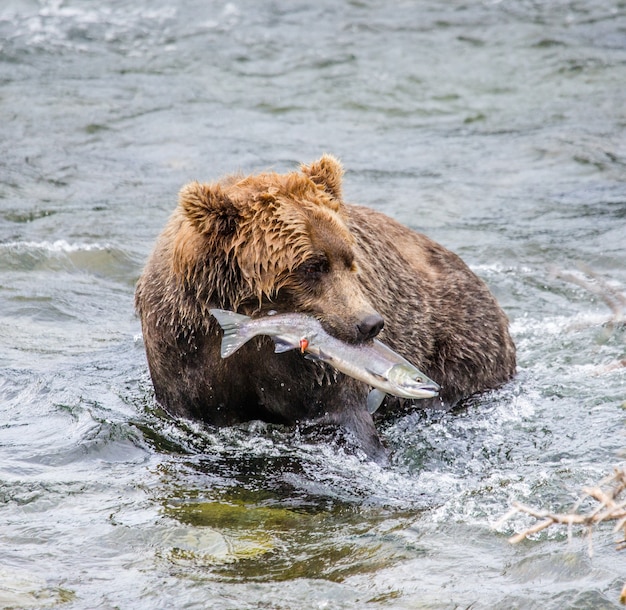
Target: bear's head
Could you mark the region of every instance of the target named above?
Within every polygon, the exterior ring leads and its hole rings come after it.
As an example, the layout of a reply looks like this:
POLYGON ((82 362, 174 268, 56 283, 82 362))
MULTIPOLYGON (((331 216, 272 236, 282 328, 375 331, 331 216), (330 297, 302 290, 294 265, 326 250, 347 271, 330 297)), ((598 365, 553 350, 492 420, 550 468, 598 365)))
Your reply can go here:
POLYGON ((383 320, 365 296, 359 280, 354 237, 347 227, 341 189, 343 169, 339 161, 328 154, 317 161, 289 174, 266 173, 248 177, 233 176, 212 184, 191 183, 181 190, 179 204, 179 223, 174 244, 174 273, 201 304, 202 311, 210 306, 252 313, 266 312, 273 309, 279 312, 295 311, 315 315, 330 333, 347 341, 358 342, 374 337, 383 327, 383 320))

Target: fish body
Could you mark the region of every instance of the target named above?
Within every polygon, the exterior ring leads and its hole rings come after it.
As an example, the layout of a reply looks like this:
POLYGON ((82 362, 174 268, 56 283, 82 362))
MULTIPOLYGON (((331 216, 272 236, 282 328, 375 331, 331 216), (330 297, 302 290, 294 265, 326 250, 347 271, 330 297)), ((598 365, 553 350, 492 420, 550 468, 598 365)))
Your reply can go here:
POLYGON ((409 399, 435 398, 440 389, 439 385, 430 379, 408 361, 383 343, 375 339, 367 343, 353 344, 346 343, 328 334, 317 319, 303 314, 293 313, 271 315, 259 318, 253 318, 222 309, 211 309, 210 313, 215 317, 224 331, 221 349, 222 358, 228 357, 255 336, 268 335, 274 340, 276 353, 280 353, 299 348, 310 359, 326 362, 338 370, 375 388, 368 397, 368 410, 372 413, 377 409, 386 394, 409 399))

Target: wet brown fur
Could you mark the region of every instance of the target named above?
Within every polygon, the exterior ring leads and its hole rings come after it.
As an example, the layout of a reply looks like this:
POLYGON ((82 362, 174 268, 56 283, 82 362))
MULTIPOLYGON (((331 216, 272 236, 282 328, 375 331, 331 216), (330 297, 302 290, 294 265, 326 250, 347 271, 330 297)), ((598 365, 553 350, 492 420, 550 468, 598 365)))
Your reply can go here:
MULTIPOLYGON (((299 353, 274 354, 271 339, 254 339, 227 360, 220 357, 221 332, 208 310, 217 307, 260 316, 270 310, 303 312, 317 316, 329 332, 349 342, 363 341, 358 325, 379 311, 386 323, 379 337, 442 385, 442 397, 449 405, 475 393, 500 386, 515 372, 515 349, 508 332, 508 320, 483 282, 457 256, 429 239, 370 209, 342 203, 342 166, 328 154, 318 161, 289 174, 267 173, 249 177, 233 176, 212 184, 191 183, 181 190, 179 204, 159 238, 136 289, 136 306, 141 318, 148 361, 157 399, 174 415, 194 417, 220 426, 253 419, 292 424, 298 421, 339 424, 352 432, 371 456, 382 455, 383 449, 364 402, 369 388, 326 367, 303 359, 299 353)), ((387 398, 382 414, 398 407, 399 401, 387 398)))

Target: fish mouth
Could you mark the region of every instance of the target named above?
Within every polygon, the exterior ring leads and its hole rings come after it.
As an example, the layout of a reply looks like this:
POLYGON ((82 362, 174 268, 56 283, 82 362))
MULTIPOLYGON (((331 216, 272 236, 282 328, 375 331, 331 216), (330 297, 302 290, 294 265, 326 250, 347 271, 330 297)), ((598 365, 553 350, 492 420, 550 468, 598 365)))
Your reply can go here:
POLYGON ((429 379, 422 382, 418 381, 408 389, 410 392, 412 397, 418 399, 429 398, 433 398, 437 396, 441 389, 440 385, 429 379))
POLYGON ((430 382, 419 386, 415 391, 420 394, 419 398, 432 398, 436 397, 439 393, 441 389, 439 385, 434 382, 430 382))

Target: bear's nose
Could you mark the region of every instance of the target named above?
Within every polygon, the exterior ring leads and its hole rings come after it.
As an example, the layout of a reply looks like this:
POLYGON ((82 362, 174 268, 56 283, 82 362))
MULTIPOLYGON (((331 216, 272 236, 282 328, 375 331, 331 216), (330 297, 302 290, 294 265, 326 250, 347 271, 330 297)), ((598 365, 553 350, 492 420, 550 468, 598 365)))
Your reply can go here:
POLYGON ((357 324, 357 328, 363 340, 371 339, 378 335, 384 326, 384 319, 378 314, 371 314, 364 318, 357 324))

